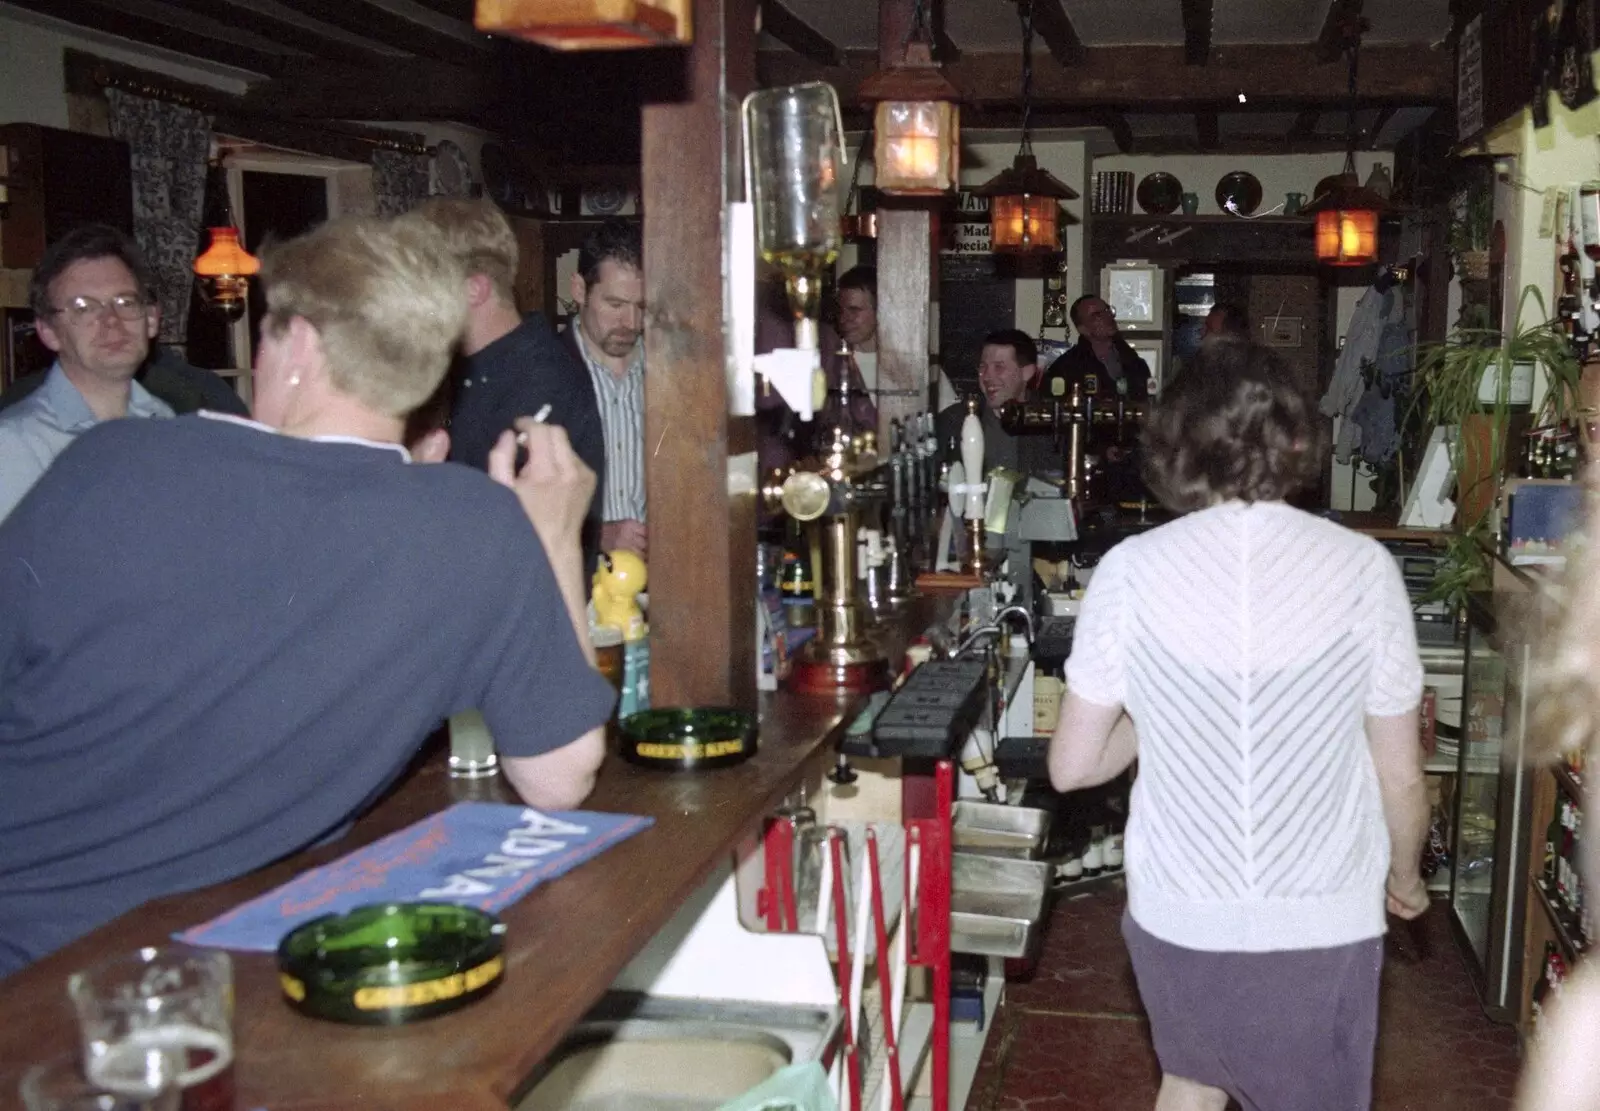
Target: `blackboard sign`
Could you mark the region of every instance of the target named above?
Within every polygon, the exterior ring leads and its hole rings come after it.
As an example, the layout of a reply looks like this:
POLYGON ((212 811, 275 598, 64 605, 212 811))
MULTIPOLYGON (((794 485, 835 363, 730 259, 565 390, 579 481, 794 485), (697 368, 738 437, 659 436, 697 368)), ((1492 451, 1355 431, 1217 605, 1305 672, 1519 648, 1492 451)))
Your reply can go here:
POLYGON ((941 254, 939 294, 939 350, 943 368, 955 386, 965 392, 977 389, 977 366, 984 336, 989 332, 1013 326, 1015 311, 1015 276, 997 267, 997 256, 990 254, 941 254))

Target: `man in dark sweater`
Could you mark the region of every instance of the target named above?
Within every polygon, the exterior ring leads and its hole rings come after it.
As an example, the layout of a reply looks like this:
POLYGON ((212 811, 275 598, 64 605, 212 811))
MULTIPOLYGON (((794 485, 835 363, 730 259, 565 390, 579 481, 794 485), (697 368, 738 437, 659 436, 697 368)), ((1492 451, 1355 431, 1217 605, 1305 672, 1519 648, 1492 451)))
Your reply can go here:
MULTIPOLYGON (((1092 294, 1079 297, 1070 307, 1070 318, 1079 331, 1079 341, 1049 367, 1044 376, 1043 393, 1048 397, 1070 400, 1075 385, 1085 400, 1092 398, 1097 407, 1115 407, 1119 401, 1148 406, 1154 384, 1149 366, 1119 334, 1114 310, 1101 298, 1092 294)), ((1100 468, 1106 482, 1105 494, 1114 502, 1132 502, 1148 496, 1140 474, 1135 439, 1125 428, 1120 435, 1099 429, 1090 435, 1089 450, 1100 459, 1100 468)))
POLYGON ((485 471, 491 448, 518 417, 535 415, 548 404, 548 423, 565 428, 575 454, 597 475, 596 488, 582 535, 586 575, 593 573, 599 552, 600 500, 606 465, 605 444, 592 383, 584 366, 570 355, 541 312, 518 313, 512 288, 520 257, 517 241, 505 215, 490 201, 436 198, 418 207, 404 218, 423 220, 441 230, 468 274, 466 285, 468 309, 450 419, 450 459, 485 471))
POLYGON ((1074 346, 1053 362, 1045 373, 1042 392, 1048 397, 1070 398, 1074 384, 1079 385, 1083 394, 1096 397, 1099 402, 1114 402, 1118 396, 1130 402, 1144 402, 1149 399, 1151 378, 1150 367, 1118 333, 1114 310, 1101 298, 1092 294, 1080 297, 1071 305, 1070 316, 1081 337, 1074 346))

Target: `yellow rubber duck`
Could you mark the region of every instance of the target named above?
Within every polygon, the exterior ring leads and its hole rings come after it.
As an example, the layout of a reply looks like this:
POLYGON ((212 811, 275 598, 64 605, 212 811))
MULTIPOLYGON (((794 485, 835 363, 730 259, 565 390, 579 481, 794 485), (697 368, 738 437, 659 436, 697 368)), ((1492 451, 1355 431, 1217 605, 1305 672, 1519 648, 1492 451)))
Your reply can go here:
POLYGON ((601 554, 599 566, 592 579, 592 597, 597 625, 616 627, 622 632, 625 642, 642 640, 648 632, 637 598, 647 586, 647 570, 645 562, 637 553, 625 549, 601 554))

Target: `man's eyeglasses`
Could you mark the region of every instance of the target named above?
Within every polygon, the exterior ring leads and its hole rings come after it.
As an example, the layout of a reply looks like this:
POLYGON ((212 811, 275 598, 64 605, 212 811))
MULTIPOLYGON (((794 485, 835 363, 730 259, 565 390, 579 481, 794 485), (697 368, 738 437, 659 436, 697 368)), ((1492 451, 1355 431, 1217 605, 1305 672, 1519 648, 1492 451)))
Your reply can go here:
POLYGON ((78 296, 70 299, 64 305, 52 307, 52 313, 64 315, 75 324, 99 319, 105 309, 110 309, 116 317, 124 321, 134 321, 143 317, 150 307, 143 297, 132 294, 118 294, 104 302, 87 296, 78 296))

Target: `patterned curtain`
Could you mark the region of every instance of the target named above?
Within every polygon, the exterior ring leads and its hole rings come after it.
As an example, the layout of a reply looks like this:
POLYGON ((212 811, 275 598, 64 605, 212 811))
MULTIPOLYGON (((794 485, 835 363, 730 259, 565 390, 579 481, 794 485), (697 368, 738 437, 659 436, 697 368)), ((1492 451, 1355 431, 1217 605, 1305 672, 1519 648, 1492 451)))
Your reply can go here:
POLYGON ((160 340, 181 345, 185 340, 193 274, 191 267, 199 246, 199 225, 203 217, 205 177, 213 127, 209 116, 201 111, 108 88, 111 134, 130 146, 135 236, 153 272, 162 309, 160 340))
POLYGON ((430 162, 427 154, 415 154, 384 148, 375 149, 372 157, 373 181, 376 214, 385 217, 397 216, 406 212, 428 196, 430 184, 430 162))

